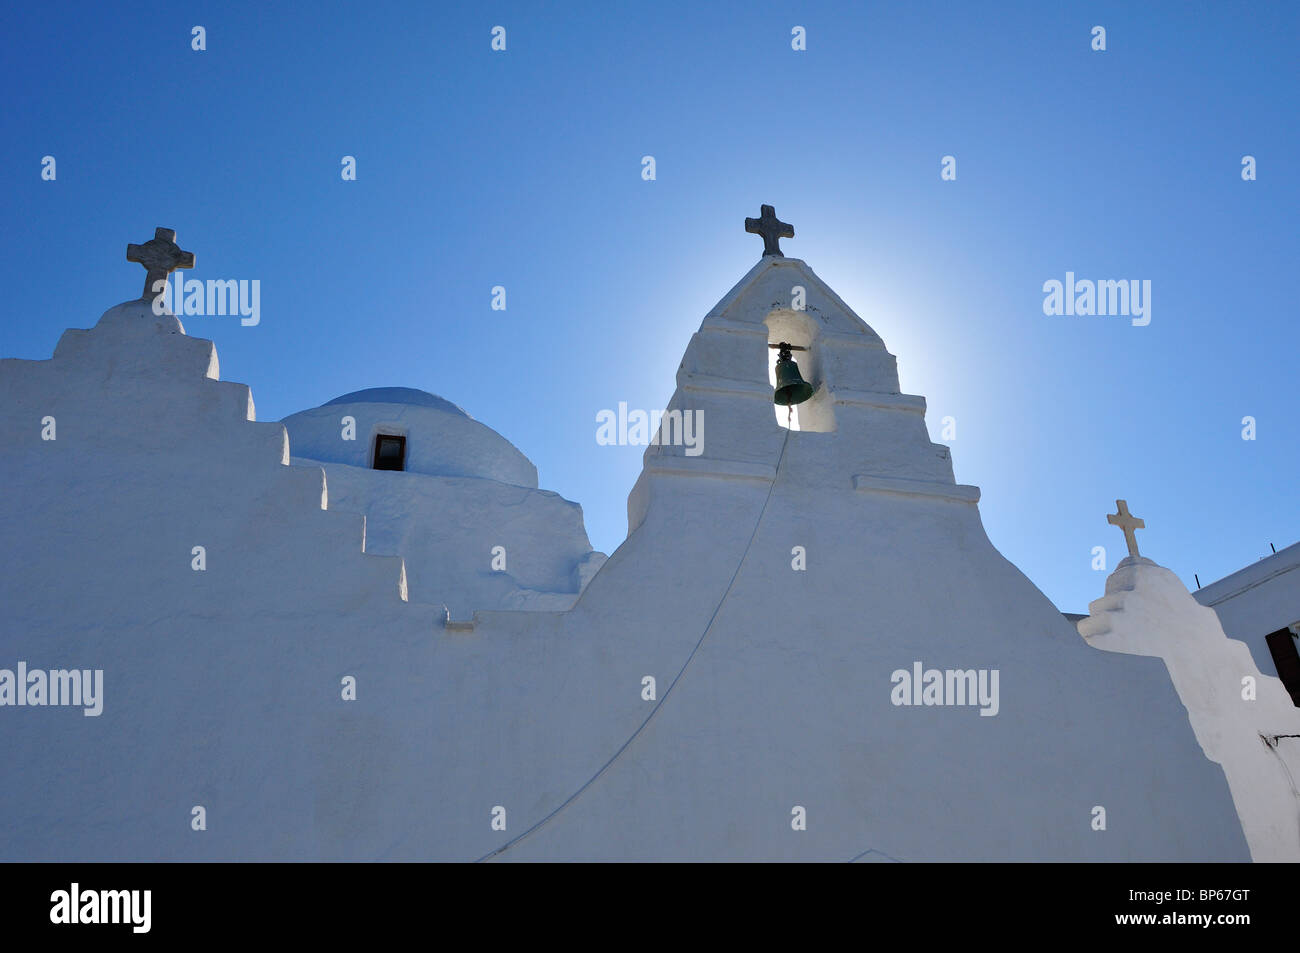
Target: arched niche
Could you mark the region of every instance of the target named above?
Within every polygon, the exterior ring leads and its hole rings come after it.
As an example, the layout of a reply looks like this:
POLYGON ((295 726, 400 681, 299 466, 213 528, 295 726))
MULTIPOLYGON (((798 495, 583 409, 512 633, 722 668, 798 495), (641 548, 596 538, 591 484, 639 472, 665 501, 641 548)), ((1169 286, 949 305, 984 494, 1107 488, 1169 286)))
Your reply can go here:
MULTIPOLYGON (((806 312, 781 309, 770 312, 764 320, 768 330, 768 344, 776 344, 783 341, 795 346, 807 348, 807 351, 795 351, 793 355, 803 378, 815 388, 813 396, 803 403, 792 407, 773 405, 778 425, 793 430, 811 432, 832 432, 836 429, 833 402, 825 379, 819 341, 820 323, 806 312)), ((768 348, 768 382, 775 387, 775 369, 778 353, 775 349, 768 348)))

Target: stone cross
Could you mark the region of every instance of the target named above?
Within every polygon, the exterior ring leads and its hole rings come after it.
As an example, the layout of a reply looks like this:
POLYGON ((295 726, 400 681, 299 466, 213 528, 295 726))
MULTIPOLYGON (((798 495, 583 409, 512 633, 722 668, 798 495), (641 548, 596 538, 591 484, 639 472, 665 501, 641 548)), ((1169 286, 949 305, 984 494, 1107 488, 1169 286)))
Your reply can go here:
POLYGON ((193 253, 181 250, 175 243, 176 233, 174 229, 157 227, 153 239, 141 245, 128 244, 126 255, 128 261, 142 264, 148 270, 142 298, 152 298, 166 291, 165 286, 155 287, 158 280, 166 282, 171 271, 178 269, 189 269, 195 266, 195 257, 193 253))
POLYGON ((1135 557, 1140 556, 1134 530, 1144 528, 1146 523, 1140 518, 1136 518, 1130 514, 1125 500, 1116 500, 1117 514, 1107 514, 1108 523, 1121 528, 1125 535, 1129 555, 1135 557))
POLYGON ((764 241, 763 257, 784 257, 780 249, 779 238, 794 238, 794 227, 780 221, 776 218, 773 205, 761 205, 761 217, 757 219, 753 218, 745 218, 745 232, 761 235, 764 241))

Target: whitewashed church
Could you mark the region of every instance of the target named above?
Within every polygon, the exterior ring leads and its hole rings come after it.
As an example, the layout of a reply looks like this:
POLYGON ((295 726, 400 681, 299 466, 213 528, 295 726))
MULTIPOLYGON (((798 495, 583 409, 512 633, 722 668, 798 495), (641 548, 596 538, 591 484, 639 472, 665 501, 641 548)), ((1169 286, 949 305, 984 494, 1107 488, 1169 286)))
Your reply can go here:
POLYGON ((526 453, 443 397, 397 385, 351 393, 278 422, 258 422, 249 385, 222 380, 213 343, 193 337, 152 297, 172 269, 194 264, 166 228, 128 255, 147 267, 145 296, 108 309, 90 329, 67 329, 50 360, 0 360, 0 522, 10 548, 0 583, 0 859, 8 861, 354 860, 1282 861, 1300 859, 1300 674, 1293 635, 1300 618, 1300 545, 1196 593, 1139 551, 1139 520, 1121 503, 1113 517, 1131 549, 1083 618, 1067 618, 989 542, 980 520, 978 487, 955 484, 948 448, 928 439, 924 397, 900 394, 895 360, 879 337, 804 262, 782 256, 778 239, 794 234, 768 209, 746 226, 764 237, 764 256, 707 315, 686 345, 669 410, 703 415, 706 437, 691 453, 668 439, 650 446, 628 500, 628 538, 609 556, 592 550, 578 505, 542 488, 526 453), (766 355, 781 344, 797 368, 798 431, 778 421, 766 355))

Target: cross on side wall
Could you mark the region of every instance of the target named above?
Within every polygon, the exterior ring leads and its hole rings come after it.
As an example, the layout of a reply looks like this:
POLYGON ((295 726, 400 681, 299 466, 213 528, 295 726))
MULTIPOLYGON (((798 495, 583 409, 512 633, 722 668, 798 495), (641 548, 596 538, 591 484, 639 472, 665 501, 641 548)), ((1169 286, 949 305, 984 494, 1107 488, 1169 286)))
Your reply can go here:
POLYGON ((1118 527, 1124 532, 1129 554, 1134 557, 1140 556, 1135 534, 1136 529, 1146 528, 1143 519, 1132 516, 1129 511, 1125 500, 1116 500, 1117 514, 1107 514, 1107 522, 1118 527))

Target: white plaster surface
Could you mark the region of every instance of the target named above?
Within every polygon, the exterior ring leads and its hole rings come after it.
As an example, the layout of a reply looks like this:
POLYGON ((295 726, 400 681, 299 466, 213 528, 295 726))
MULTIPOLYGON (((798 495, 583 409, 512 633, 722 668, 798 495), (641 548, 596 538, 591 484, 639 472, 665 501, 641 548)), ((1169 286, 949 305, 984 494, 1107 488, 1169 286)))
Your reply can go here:
MULTIPOLYGON (((292 466, 284 425, 255 423, 247 386, 218 381, 214 348, 133 303, 110 311, 93 331, 68 331, 52 361, 0 361, 0 517, 11 552, 0 580, 0 664, 105 669, 104 714, 52 708, 0 709, 0 746, 11 769, 0 792, 0 859, 336 859, 1245 860, 1249 855, 1222 770, 1204 756, 1162 665, 1091 651, 1045 597, 985 537, 973 489, 956 485, 947 449, 927 439, 923 400, 899 394, 894 360, 874 333, 798 259, 765 259, 708 315, 686 349, 671 406, 706 411, 704 455, 653 445, 629 501, 629 534, 566 612, 477 611, 472 625, 442 626, 444 594, 413 573, 409 602, 401 559, 363 553, 363 517, 334 508, 336 498, 369 507, 359 465, 292 466), (820 391, 822 432, 787 432, 776 423, 765 388, 772 326, 801 332, 820 391), (918 661, 927 667, 1000 670, 999 714, 983 718, 976 707, 893 706, 890 674, 918 661), (784 312, 792 283, 807 287, 808 312, 784 312), (40 419, 58 416, 58 441, 40 440, 40 419), (190 570, 193 545, 207 545, 208 571, 190 570), (191 806, 207 807, 208 831, 190 830, 191 806), (340 678, 357 677, 357 701, 340 700, 340 678), (791 547, 806 548, 807 571, 791 570, 791 547), (1106 806, 1107 830, 1091 829, 1093 806, 1106 806), (507 830, 491 829, 491 810, 507 808, 507 830), (807 830, 791 829, 793 807, 806 808, 807 830), (656 700, 642 699, 644 676, 656 678, 656 700)), ((573 554, 582 547, 559 501, 534 500, 541 521, 571 528, 545 545, 573 554)), ((437 490, 472 495, 485 476, 431 471, 404 475, 464 484, 437 490)), ((527 586, 559 584, 556 561, 520 573, 527 586)))
POLYGON ((584 527, 581 506, 537 487, 536 469, 528 459, 501 436, 441 397, 408 388, 383 388, 346 395, 317 408, 285 418, 295 464, 322 466, 326 472, 331 508, 365 515, 367 552, 403 556, 412 600, 446 605, 453 620, 467 620, 475 610, 504 609, 564 610, 572 606, 584 584, 603 562, 606 555, 592 550, 584 527), (371 470, 375 433, 400 433, 406 437, 406 469, 400 472, 371 470), (352 418, 355 440, 342 440, 344 418, 352 418), (504 561, 504 569, 494 568, 494 550, 504 561))
POLYGON ((1216 612, 1197 603, 1174 573, 1146 558, 1128 557, 1108 577, 1104 596, 1090 604, 1090 615, 1078 622, 1079 633, 1093 646, 1106 651, 1162 658, 1206 756, 1223 766, 1254 861, 1300 861, 1300 795, 1295 784, 1300 775, 1300 714, 1279 679, 1259 672, 1245 643, 1226 637, 1216 612))
POLYGON ((537 471, 527 457, 492 429, 472 419, 461 408, 433 394, 409 388, 392 387, 355 392, 333 400, 320 407, 292 415, 284 420, 293 439, 294 456, 364 468, 372 467, 375 435, 379 433, 407 435, 405 472, 452 477, 473 477, 537 489, 537 471), (342 440, 344 417, 355 419, 356 440, 342 440))
POLYGON ((1265 638, 1268 634, 1300 623, 1300 543, 1295 543, 1191 593, 1198 602, 1215 610, 1227 636, 1246 642, 1260 671, 1276 677, 1277 669, 1265 638))

